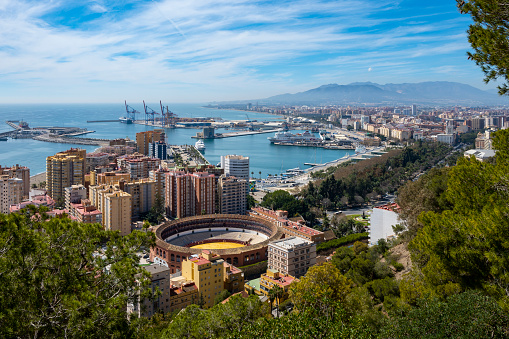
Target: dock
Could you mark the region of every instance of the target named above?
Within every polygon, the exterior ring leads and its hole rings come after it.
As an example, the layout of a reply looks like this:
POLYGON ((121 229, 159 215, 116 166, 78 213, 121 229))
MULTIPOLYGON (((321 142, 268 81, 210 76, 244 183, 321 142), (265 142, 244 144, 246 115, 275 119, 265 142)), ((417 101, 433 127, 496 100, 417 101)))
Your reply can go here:
POLYGON ((109 122, 120 122, 120 120, 118 119, 114 119, 116 120, 91 120, 86 122, 89 123, 94 123, 109 122))
MULTIPOLYGON (((218 134, 215 135, 214 139, 220 139, 225 138, 242 136, 251 135, 261 134, 272 133, 278 132, 281 129, 270 129, 272 130, 254 131, 243 131, 233 132, 218 134)), ((199 139, 203 139, 196 136, 192 136, 192 138, 199 139)))

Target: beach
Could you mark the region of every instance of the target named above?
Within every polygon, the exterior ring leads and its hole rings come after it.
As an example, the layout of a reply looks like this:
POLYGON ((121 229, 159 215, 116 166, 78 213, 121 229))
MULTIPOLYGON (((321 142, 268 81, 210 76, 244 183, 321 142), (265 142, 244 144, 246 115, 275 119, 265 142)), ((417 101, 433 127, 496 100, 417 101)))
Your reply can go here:
POLYGON ((43 173, 40 173, 30 177, 30 187, 34 184, 36 184, 38 187, 41 182, 46 181, 46 172, 41 172, 43 173))

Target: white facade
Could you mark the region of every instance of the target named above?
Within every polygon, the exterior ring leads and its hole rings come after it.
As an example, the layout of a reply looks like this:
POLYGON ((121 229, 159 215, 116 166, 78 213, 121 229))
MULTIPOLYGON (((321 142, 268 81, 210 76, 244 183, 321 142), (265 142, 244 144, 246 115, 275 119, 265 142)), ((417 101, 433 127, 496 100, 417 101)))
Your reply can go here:
POLYGON ((392 227, 400 223, 398 214, 389 208, 384 206, 374 208, 371 217, 371 222, 369 234, 369 242, 370 246, 376 245, 380 239, 387 239, 391 237, 396 236, 392 228, 392 227))
POLYGON ((296 277, 299 277, 305 275, 308 269, 316 264, 316 244, 310 242, 298 237, 291 237, 269 243, 268 250, 268 268, 274 270, 296 277))
POLYGON ((454 135, 452 134, 437 134, 436 137, 436 141, 446 143, 450 145, 453 145, 454 141, 454 135))
POLYGON ((239 179, 243 179, 249 182, 249 157, 245 157, 240 155, 228 155, 226 156, 221 156, 221 168, 224 169, 224 174, 228 176, 234 176, 239 179))

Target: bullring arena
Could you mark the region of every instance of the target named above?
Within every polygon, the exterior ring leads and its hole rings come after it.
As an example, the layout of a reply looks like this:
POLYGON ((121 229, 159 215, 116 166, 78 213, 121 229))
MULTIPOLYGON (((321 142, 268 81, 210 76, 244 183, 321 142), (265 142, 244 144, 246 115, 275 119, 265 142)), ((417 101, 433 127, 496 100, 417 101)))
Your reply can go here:
POLYGON ((219 255, 227 262, 237 266, 242 266, 267 260, 267 249, 269 242, 283 238, 283 233, 271 222, 261 218, 243 215, 223 214, 195 216, 167 222, 157 227, 154 231, 156 235, 156 246, 150 249, 150 260, 156 263, 166 263, 173 273, 181 269, 181 261, 193 254, 199 254, 204 249, 211 250, 219 255))

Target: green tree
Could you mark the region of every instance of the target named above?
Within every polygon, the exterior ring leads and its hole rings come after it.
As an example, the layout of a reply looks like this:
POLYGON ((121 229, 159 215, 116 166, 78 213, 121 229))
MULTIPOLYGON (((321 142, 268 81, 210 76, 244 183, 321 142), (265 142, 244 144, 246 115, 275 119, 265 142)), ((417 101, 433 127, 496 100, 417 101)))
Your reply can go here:
POLYGON ((416 307, 406 312, 393 316, 381 333, 381 337, 386 338, 500 338, 507 338, 509 334, 509 317, 493 299, 482 295, 478 292, 470 291, 449 297, 445 302, 438 299, 424 300, 419 300, 416 307))
POLYGON ((353 286, 353 282, 342 274, 338 268, 331 263, 326 263, 320 266, 314 266, 310 268, 306 274, 299 282, 294 284, 290 289, 290 299, 297 309, 299 310, 311 307, 319 309, 326 313, 335 311, 331 309, 332 305, 331 301, 336 301, 343 302, 353 286))
POLYGON ((457 0, 459 10, 463 14, 470 14, 473 21, 468 30, 468 39, 474 51, 473 53, 467 52, 469 59, 472 59, 481 68, 485 75, 484 81, 487 83, 502 78, 505 83, 498 86, 499 94, 504 96, 509 90, 508 83, 509 75, 509 60, 506 53, 509 49, 509 10, 507 1, 503 0, 457 0))
POLYGON ((140 266, 137 252, 154 244, 154 234, 136 231, 124 237, 120 236, 118 232, 104 231, 100 224, 85 224, 74 222, 67 218, 55 218, 49 219, 43 210, 32 207, 28 210, 24 210, 19 214, 0 215, 0 310, 0 337, 130 337, 136 330, 136 316, 129 317, 126 311, 127 304, 136 300, 139 292, 144 297, 150 297, 153 293, 145 288, 149 282, 148 273, 140 266))

